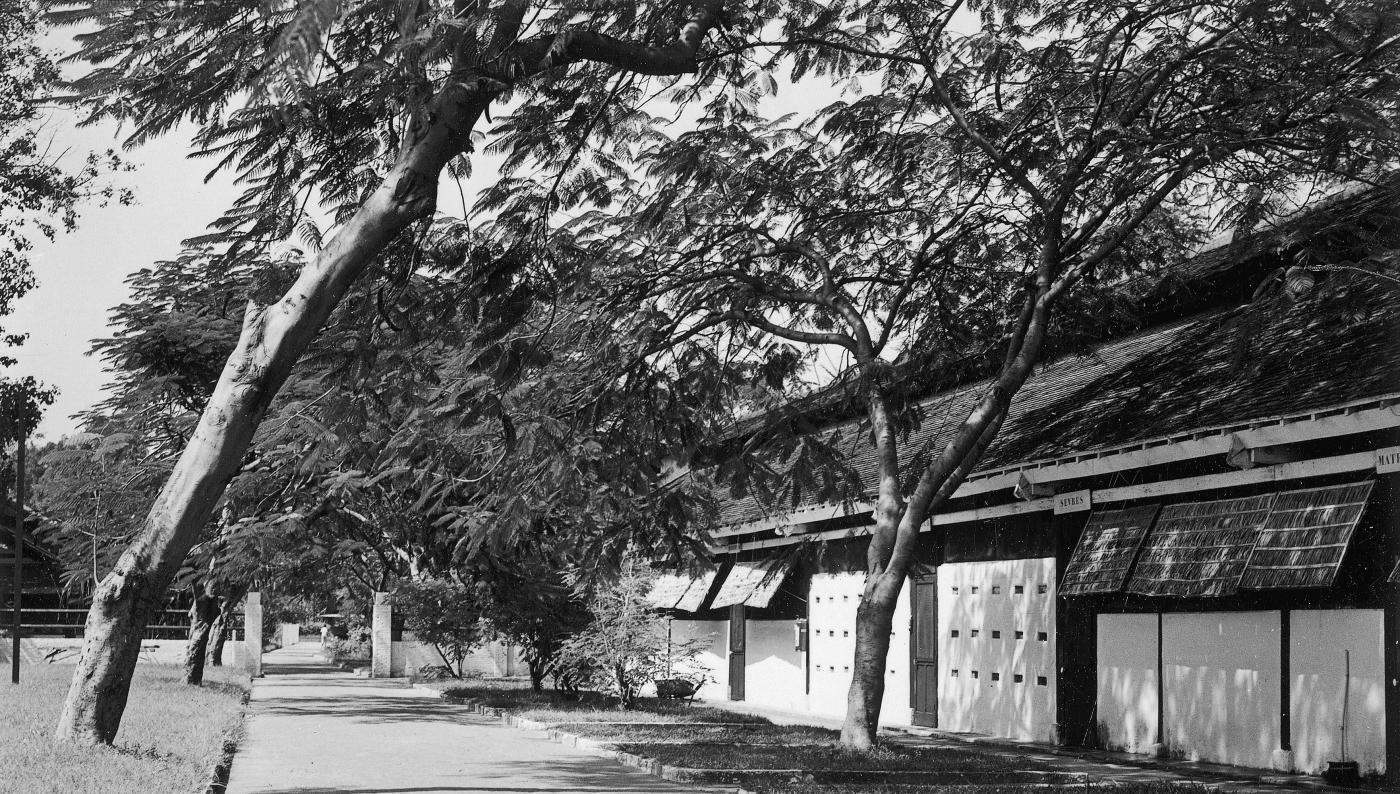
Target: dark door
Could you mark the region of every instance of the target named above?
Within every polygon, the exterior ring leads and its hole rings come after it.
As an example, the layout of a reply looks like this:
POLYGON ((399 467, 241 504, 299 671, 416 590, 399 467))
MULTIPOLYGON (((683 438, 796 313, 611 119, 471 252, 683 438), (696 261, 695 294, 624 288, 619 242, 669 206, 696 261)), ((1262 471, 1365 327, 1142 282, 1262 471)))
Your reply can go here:
POLYGON ((913 581, 911 620, 911 703, 913 710, 913 723, 920 726, 937 727, 938 687, 937 648, 938 642, 936 578, 930 575, 913 581))
POLYGON ((729 626, 729 700, 740 701, 745 700, 746 635, 746 606, 741 604, 730 607, 729 626))

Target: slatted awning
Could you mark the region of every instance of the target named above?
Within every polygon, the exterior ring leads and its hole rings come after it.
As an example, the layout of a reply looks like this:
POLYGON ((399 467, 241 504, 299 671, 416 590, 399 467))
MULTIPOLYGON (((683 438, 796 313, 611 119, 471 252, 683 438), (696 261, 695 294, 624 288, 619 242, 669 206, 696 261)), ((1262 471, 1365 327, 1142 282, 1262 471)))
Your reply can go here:
POLYGON ((1400 583, 1400 560, 1397 560, 1397 562, 1389 577, 1389 582, 1394 583, 1400 583))
POLYGON ((657 609, 673 609, 683 611, 695 611, 700 608, 713 583, 716 574, 713 570, 693 574, 682 572, 669 572, 660 574, 657 578, 648 594, 648 602, 657 609))
POLYGON ((1278 494, 1258 537, 1241 578, 1240 587, 1253 589, 1329 588, 1335 579, 1352 536, 1363 514, 1374 485, 1372 480, 1344 485, 1289 491, 1278 494))
POLYGON ((1059 591, 1061 595, 1083 595, 1120 592, 1127 582, 1133 561, 1155 518, 1159 505, 1152 504, 1123 509, 1096 510, 1091 514, 1069 562, 1059 591))
POLYGON ((775 558, 758 562, 736 562, 712 603, 712 608, 720 608, 742 604, 757 608, 766 607, 781 587, 789 571, 790 566, 775 558))
POLYGON ((1184 597, 1223 596, 1235 593, 1260 530, 1269 515, 1275 494, 1251 497, 1179 504, 1164 507, 1145 543, 1127 588, 1129 592, 1142 595, 1184 597))

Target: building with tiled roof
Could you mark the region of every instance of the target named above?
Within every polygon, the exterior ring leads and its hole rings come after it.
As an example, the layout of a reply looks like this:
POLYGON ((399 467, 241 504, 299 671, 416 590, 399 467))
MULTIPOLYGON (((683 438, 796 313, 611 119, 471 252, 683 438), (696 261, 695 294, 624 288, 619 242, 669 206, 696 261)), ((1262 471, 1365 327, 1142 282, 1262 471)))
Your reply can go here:
MULTIPOLYGON (((1022 388, 994 445, 921 537, 918 574, 907 583, 891 640, 882 717, 886 722, 1317 774, 1339 755, 1344 714, 1348 755, 1368 774, 1400 773, 1400 555, 1400 285, 1392 278, 1317 265, 1291 297, 1252 300, 1258 285, 1309 247, 1323 246, 1384 268, 1393 254, 1380 241, 1400 216, 1400 200, 1389 186, 1337 196, 1252 236, 1211 249, 1184 262, 1159 284, 1136 284, 1149 327, 1043 364, 1022 388)), ((802 502, 777 508, 750 497, 728 499, 712 540, 723 565, 702 582, 681 577, 668 585, 679 634, 714 637, 711 694, 830 716, 844 713, 870 508, 859 488, 842 503, 802 502)), ((832 438, 858 482, 876 482, 868 434, 834 391, 803 400, 801 411, 832 438)), ((974 382, 926 397, 920 422, 899 445, 905 462, 944 443, 983 386, 974 382)))

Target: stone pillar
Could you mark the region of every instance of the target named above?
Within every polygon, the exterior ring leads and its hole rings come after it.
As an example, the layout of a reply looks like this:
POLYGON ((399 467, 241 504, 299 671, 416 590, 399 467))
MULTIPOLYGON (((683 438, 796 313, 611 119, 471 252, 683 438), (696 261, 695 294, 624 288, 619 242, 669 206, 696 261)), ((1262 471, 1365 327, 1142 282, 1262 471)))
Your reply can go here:
POLYGON ((371 678, 390 678, 392 673, 392 607, 389 601, 389 593, 375 593, 372 620, 372 645, 371 678))
POLYGON ((262 650, 263 646, 262 627, 262 610, 259 592, 254 591, 246 594, 244 606, 244 656, 249 674, 254 677, 260 677, 262 673, 262 650))

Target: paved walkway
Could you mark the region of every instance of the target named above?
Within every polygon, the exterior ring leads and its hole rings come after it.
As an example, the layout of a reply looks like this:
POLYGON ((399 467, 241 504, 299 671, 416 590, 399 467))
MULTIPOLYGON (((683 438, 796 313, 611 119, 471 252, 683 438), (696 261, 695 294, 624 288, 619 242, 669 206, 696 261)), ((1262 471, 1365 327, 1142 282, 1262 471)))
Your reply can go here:
POLYGON ((719 791, 667 783, 633 768, 550 741, 543 733, 521 731, 447 703, 398 681, 364 679, 328 666, 318 657, 319 644, 303 643, 265 655, 265 677, 254 682, 245 737, 233 761, 227 794, 387 794, 439 792, 517 793, 522 792, 635 792, 643 794, 719 791))

